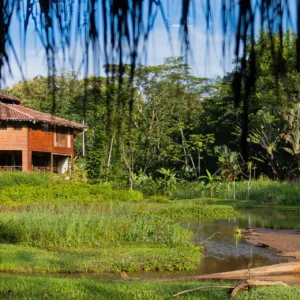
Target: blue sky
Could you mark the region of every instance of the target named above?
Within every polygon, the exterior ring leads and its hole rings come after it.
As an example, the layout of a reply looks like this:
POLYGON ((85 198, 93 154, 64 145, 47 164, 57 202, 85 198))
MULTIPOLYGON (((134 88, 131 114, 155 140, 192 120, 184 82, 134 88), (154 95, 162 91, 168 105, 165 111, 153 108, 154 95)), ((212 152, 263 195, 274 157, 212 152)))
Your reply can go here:
MULTIPOLYGON (((205 5, 206 1, 200 0, 195 0, 195 6, 196 18, 191 13, 189 27, 192 53, 187 59, 192 69, 193 74, 197 76, 212 77, 218 75, 222 75, 226 72, 231 70, 234 46, 232 42, 225 58, 222 54, 222 44, 223 38, 221 24, 221 0, 211 1, 216 4, 213 8, 214 16, 213 14, 212 25, 213 33, 207 34, 206 27, 205 18, 202 11, 202 5, 205 5), (209 47, 207 47, 207 41, 209 41, 209 47)), ((182 0, 165 0, 165 10, 170 28, 171 40, 171 46, 170 44, 165 26, 162 18, 159 14, 151 34, 147 48, 147 60, 142 60, 142 64, 155 65, 162 64, 165 58, 171 56, 177 56, 182 54, 181 49, 181 42, 179 38, 179 25, 182 0)), ((43 48, 37 36, 34 32, 34 27, 32 22, 28 28, 26 48, 26 60, 22 61, 25 78, 32 78, 38 75, 47 75, 47 67, 43 48)), ((15 48, 20 57, 22 57, 23 49, 19 36, 19 24, 15 18, 11 31, 15 48)), ((9 86, 18 82, 22 77, 15 60, 11 59, 11 66, 13 73, 13 78, 7 77, 5 82, 9 86)), ((65 63, 64 67, 64 71, 72 71, 71 64, 65 63)), ((293 14, 296 0, 291 0, 292 15, 293 14)), ((62 55, 58 48, 57 61, 61 61, 62 55)), ((91 64, 89 74, 93 74, 93 67, 91 64)), ((79 66, 75 66, 76 72, 79 66)), ((100 61, 104 62, 103 57, 100 61)), ((80 75, 83 76, 83 71, 80 75)))

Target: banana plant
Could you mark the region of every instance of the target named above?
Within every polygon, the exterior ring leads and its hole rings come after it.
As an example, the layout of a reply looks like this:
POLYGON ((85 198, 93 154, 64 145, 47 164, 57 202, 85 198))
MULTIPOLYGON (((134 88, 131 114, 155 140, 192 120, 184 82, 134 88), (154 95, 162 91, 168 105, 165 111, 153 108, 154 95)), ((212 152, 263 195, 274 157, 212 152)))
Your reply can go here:
POLYGON ((206 171, 207 175, 200 176, 199 178, 201 179, 205 179, 206 181, 207 182, 205 187, 209 189, 210 191, 210 196, 212 199, 213 195, 213 191, 217 182, 221 180, 221 176, 217 175, 217 174, 219 170, 217 171, 213 174, 210 173, 209 170, 206 169, 206 171))
POLYGON ((238 153, 236 152, 231 151, 226 145, 222 146, 219 146, 215 147, 215 152, 218 156, 218 164, 221 170, 221 174, 225 176, 227 184, 227 190, 228 198, 230 198, 230 183, 232 180, 233 184, 233 196, 235 200, 236 194, 236 181, 240 172, 239 164, 238 159, 238 153))
POLYGON ((161 169, 157 170, 162 176, 159 180, 160 187, 161 186, 163 189, 165 194, 169 194, 170 195, 172 191, 176 189, 176 183, 177 181, 176 174, 174 171, 174 169, 170 170, 172 169, 159 168, 161 169))

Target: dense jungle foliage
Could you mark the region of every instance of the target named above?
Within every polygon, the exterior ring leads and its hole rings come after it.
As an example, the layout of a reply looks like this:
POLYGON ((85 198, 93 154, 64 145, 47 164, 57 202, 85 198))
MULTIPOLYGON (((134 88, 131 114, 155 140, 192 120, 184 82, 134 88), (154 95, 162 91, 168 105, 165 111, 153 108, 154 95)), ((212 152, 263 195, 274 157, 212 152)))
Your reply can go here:
POLYGON ((81 123, 83 119, 88 127, 85 137, 87 157, 82 157, 82 135, 78 136, 76 141, 77 169, 87 173, 87 180, 92 183, 101 183, 110 182, 114 185, 142 190, 146 194, 157 194, 161 189, 167 194, 171 193, 177 183, 187 181, 197 181, 204 182, 213 195, 215 182, 223 181, 235 185, 236 180, 243 179, 250 182, 262 175, 274 179, 293 181, 298 180, 300 172, 300 106, 299 102, 300 78, 296 71, 296 36, 288 30, 283 37, 283 58, 278 69, 276 42, 280 51, 280 37, 275 35, 271 40, 269 34, 262 31, 256 41, 257 84, 253 90, 247 108, 234 102, 234 76, 236 69, 222 77, 211 79, 193 77, 191 70, 182 57, 165 59, 165 64, 157 66, 137 66, 133 82, 130 81, 130 66, 125 67, 122 78, 114 71, 118 68, 112 65, 106 66, 107 77, 90 77, 82 79, 74 72, 51 80, 41 76, 19 83, 3 91, 23 99, 23 105, 81 123), (245 112, 249 120, 248 153, 249 160, 245 161, 241 154, 241 131, 245 112))

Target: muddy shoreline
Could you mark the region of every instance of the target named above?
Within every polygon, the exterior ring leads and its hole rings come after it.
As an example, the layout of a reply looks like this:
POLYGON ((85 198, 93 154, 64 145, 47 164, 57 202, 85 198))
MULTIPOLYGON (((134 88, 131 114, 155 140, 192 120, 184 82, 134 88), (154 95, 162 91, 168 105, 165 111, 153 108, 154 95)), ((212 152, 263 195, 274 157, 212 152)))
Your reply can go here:
POLYGON ((271 229, 253 228, 249 228, 244 231, 244 237, 247 242, 257 247, 272 248, 276 250, 279 255, 293 258, 300 261, 300 230, 283 230, 271 229))

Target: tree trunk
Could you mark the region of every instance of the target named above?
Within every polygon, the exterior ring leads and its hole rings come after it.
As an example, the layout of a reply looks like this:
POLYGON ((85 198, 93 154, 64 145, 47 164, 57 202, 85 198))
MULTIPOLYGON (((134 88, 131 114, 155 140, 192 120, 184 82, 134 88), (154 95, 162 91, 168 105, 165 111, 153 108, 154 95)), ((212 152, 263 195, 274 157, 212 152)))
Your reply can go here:
POLYGON ((250 173, 249 174, 249 178, 247 186, 247 196, 246 200, 248 201, 250 196, 251 183, 252 169, 250 165, 249 169, 250 173))
POLYGON ((234 195, 234 201, 236 198, 236 183, 234 179, 233 183, 234 195))
POLYGON ((106 184, 108 180, 108 171, 110 167, 112 154, 112 149, 113 147, 114 135, 111 140, 109 151, 109 154, 107 163, 107 167, 106 180, 106 184))
POLYGON ((182 145, 184 154, 185 170, 186 170, 188 165, 188 161, 187 152, 185 146, 185 141, 184 134, 182 129, 180 129, 180 131, 182 139, 182 145))
POLYGON ((230 182, 228 182, 227 185, 227 196, 229 200, 230 198, 230 182))
POLYGON ((199 149, 197 150, 198 154, 198 178, 201 174, 201 154, 199 149))

